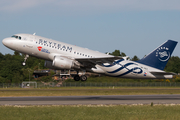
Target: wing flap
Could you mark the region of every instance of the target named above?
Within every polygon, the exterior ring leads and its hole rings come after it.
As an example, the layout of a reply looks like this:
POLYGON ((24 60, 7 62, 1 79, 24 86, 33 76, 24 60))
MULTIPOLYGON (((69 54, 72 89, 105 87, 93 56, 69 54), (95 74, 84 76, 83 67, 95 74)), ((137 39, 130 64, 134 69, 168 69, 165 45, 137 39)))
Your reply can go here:
POLYGON ((78 58, 74 59, 76 60, 85 66, 91 66, 91 67, 96 65, 99 64, 97 65, 102 65, 104 63, 110 63, 110 64, 114 62, 114 61, 120 59, 124 59, 121 57, 117 56, 114 56, 110 57, 106 57, 92 58, 78 58))

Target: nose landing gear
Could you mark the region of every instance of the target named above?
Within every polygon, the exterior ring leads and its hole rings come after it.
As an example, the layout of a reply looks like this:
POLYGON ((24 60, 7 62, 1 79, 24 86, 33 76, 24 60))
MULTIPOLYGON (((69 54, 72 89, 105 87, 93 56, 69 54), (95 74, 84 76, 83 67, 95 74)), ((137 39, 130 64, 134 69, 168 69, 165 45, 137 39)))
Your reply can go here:
POLYGON ((24 66, 26 65, 26 61, 29 56, 30 55, 26 54, 24 60, 25 61, 21 64, 24 66))

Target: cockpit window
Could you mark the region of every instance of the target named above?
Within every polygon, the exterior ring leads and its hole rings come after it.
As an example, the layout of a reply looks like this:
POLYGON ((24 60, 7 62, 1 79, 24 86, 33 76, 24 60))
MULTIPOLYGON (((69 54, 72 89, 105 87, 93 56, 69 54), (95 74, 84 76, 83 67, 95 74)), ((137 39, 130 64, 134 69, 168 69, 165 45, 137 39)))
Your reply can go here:
POLYGON ((21 41, 21 36, 12 35, 14 36, 11 36, 17 39, 20 39, 21 41))
POLYGON ((14 35, 10 37, 15 37, 16 39, 16 36, 14 35))

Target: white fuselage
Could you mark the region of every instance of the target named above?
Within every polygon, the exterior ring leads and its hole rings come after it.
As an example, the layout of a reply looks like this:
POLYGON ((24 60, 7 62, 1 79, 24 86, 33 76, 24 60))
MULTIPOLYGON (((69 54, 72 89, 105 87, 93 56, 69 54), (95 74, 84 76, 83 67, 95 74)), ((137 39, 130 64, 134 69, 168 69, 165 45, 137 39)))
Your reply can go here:
MULTIPOLYGON (((53 61, 55 55, 65 56, 71 59, 84 58, 96 58, 111 57, 113 56, 109 55, 95 51, 69 44, 61 42, 46 38, 34 35, 26 34, 17 34, 15 35, 19 37, 17 38, 13 37, 7 38, 3 40, 3 44, 7 47, 13 50, 33 56, 47 60, 52 61, 53 61)), ((116 60, 115 62, 116 64, 111 65, 107 63, 105 63, 102 65, 96 65, 95 68, 91 68, 91 71, 94 72, 104 74, 111 76, 129 78, 172 78, 172 75, 166 75, 160 76, 151 74, 149 71, 164 72, 164 71, 148 66, 132 61, 122 59, 120 60, 116 60)))

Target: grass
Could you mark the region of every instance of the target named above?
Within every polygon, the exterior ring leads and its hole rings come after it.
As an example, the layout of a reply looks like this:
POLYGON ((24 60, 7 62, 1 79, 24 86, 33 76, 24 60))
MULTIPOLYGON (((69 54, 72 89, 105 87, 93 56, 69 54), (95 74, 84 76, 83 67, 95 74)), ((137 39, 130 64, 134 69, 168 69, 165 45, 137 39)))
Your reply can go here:
MULTIPOLYGON (((71 120, 110 120, 119 120, 117 119, 126 120, 152 120, 156 119, 169 120, 171 119, 176 120, 180 119, 179 111, 180 113, 180 105, 155 105, 154 106, 152 102, 151 105, 94 105, 82 105, 66 106, 62 105, 58 106, 0 106, 0 120, 56 120, 60 119, 71 120)), ((65 87, 61 88, 48 88, 34 89, 12 88, 0 88, 0 97, 17 96, 69 96, 74 95, 72 96, 81 95, 136 95, 159 94, 180 94, 180 88, 176 87, 119 87, 65 87)))
POLYGON ((180 118, 179 111, 180 113, 180 106, 178 105, 174 106, 156 105, 158 106, 142 105, 135 106, 135 105, 131 106, 123 105, 118 105, 116 106, 0 106, 0 119, 3 120, 56 120, 60 119, 71 120, 110 120, 116 120, 120 119, 123 120, 152 120, 156 119, 167 120, 173 119, 174 120, 179 120, 180 118))
POLYGON ((160 87, 162 88, 154 87, 113 87, 115 88, 111 87, 70 87, 64 88, 44 88, 38 89, 40 88, 35 89, 31 88, 33 89, 14 88, 1 88, 0 91, 0 97, 6 97, 25 96, 75 96, 92 95, 141 95, 160 94, 180 94, 180 88, 176 87, 160 87))

